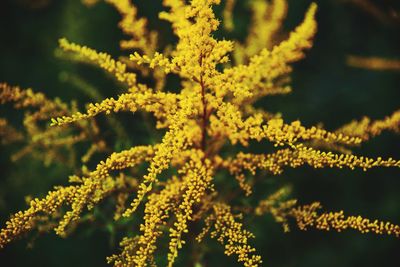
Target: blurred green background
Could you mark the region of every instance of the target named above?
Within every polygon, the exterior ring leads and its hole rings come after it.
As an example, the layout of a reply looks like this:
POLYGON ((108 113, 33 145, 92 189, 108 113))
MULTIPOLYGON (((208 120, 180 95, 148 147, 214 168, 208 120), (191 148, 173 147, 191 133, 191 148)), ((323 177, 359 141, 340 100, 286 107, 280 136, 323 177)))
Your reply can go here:
MULTIPOLYGON (((307 52, 307 58, 295 65, 292 84, 294 91, 291 95, 270 97, 258 103, 271 111, 281 112, 287 121, 299 119, 306 125, 312 125, 322 122, 327 129, 334 129, 355 118, 359 119, 364 115, 377 119, 389 115, 400 106, 400 72, 374 71, 352 68, 346 65, 346 55, 371 56, 400 59, 400 4, 398 0, 320 0, 317 18, 319 26, 313 49, 307 52), (376 8, 375 13, 366 8, 362 3, 368 2, 376 8)), ((117 26, 119 15, 113 8, 102 2, 91 8, 85 7, 77 0, 1 0, 0 5, 0 81, 43 92, 52 98, 58 96, 67 101, 77 98, 81 104, 90 101, 68 77, 77 75, 99 90, 103 96, 113 96, 122 91, 98 69, 75 63, 58 57, 56 52, 58 39, 62 37, 109 53, 116 57, 120 56, 118 43, 123 36, 117 26)), ((364 235, 351 231, 342 233, 317 231, 302 232, 293 227, 291 232, 286 235, 270 216, 252 219, 249 228, 258 236, 254 243, 267 266, 399 266, 400 243, 398 239, 384 236, 364 235)), ((374 169, 368 172, 324 169, 320 171, 306 167, 294 170, 289 170, 279 177, 267 177, 260 188, 276 188, 276 184, 293 184, 293 195, 303 203, 319 200, 327 210, 345 210, 346 214, 362 215, 369 218, 387 220, 400 224, 400 171, 396 169, 374 169)), ((0 252, 0 266, 106 266, 105 257, 117 251, 118 240, 110 240, 110 235, 106 227, 98 227, 89 231, 90 225, 83 225, 65 241, 51 233, 34 239, 33 247, 27 246, 33 241, 32 237, 14 242, 0 252)), ((65 184, 72 170, 54 164, 46 167, 40 162, 30 159, 14 164, 8 159, 14 148, 0 146, 0 222, 2 227, 10 214, 25 208, 24 195, 42 196, 55 185, 65 184)), ((400 158, 400 138, 391 133, 385 133, 356 150, 355 154, 400 158)), ((150 18, 150 27, 162 31, 161 44, 175 40, 167 23, 157 20, 157 13, 162 9, 160 1, 133 1, 138 5, 140 14, 150 18)), ((235 11, 235 23, 238 29, 226 35, 221 32, 216 33, 217 37, 244 38, 250 14, 245 11, 245 1, 239 1, 235 11)), ((302 0, 290 0, 285 29, 289 31, 299 24, 310 1, 302 0)), ((224 256, 222 248, 214 241, 210 241, 210 253, 205 257, 206 266, 236 266, 235 259, 224 256)), ((144 132, 134 125, 128 128, 134 145, 144 132)), ((13 117, 13 109, 2 107, 0 116, 13 117)))

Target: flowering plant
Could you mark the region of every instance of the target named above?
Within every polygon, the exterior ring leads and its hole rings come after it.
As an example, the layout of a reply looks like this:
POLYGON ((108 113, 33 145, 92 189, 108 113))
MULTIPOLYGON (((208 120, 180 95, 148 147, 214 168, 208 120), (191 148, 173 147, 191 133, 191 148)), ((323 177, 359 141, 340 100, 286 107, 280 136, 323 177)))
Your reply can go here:
MULTIPOLYGON (((30 200, 29 208, 12 216, 0 233, 0 248, 30 230, 46 231, 52 229, 63 238, 100 202, 109 201, 115 205, 114 220, 129 218, 140 212, 138 208, 142 206, 144 210, 139 232, 122 240, 120 253, 107 258, 108 262, 118 266, 144 266, 157 264, 154 255, 165 251, 157 244, 163 235, 168 237, 167 257, 169 266, 173 265, 178 256, 178 251, 188 242, 204 242, 207 235, 221 243, 227 255, 235 255, 244 266, 261 266, 262 260, 250 243, 255 236, 241 223, 242 216, 260 216, 269 212, 286 232, 290 230, 291 220, 302 230, 310 228, 341 231, 350 228, 360 231, 399 236, 400 226, 387 222, 346 215, 342 212, 324 212, 319 201, 304 206, 289 197, 291 188, 284 187, 258 201, 258 205, 253 206, 235 199, 250 197, 258 179, 257 170, 265 170, 270 175, 279 175, 287 169, 308 165, 314 168, 359 168, 366 170, 376 167, 400 167, 400 160, 364 157, 353 155, 350 149, 388 130, 400 132, 400 110, 381 120, 373 121, 368 118, 352 122, 334 131, 329 131, 317 126, 307 128, 298 121, 287 123, 277 114, 253 107, 255 102, 262 97, 290 93, 289 76, 292 70, 290 64, 303 58, 305 50, 310 49, 317 27, 315 16, 318 7, 313 3, 306 12, 303 22, 292 31, 286 40, 277 43, 277 37, 288 6, 285 0, 261 1, 250 2, 253 15, 249 34, 244 43, 216 39, 213 35, 221 23, 216 19, 212 6, 220 4, 220 0, 163 0, 166 10, 160 13, 159 17, 170 22, 178 40, 176 44, 160 49, 157 45, 157 33, 147 28, 147 20, 138 16, 136 7, 127 0, 105 0, 118 10, 122 18, 118 26, 130 38, 120 42, 121 49, 134 51, 128 59, 115 60, 108 54, 61 39, 60 47, 77 59, 96 65, 112 75, 128 89, 118 97, 105 99, 97 103, 88 105, 83 113, 73 104, 69 105, 58 99, 51 100, 42 94, 3 83, 0 87, 0 103, 13 102, 16 108, 33 108, 35 112, 26 112, 24 119, 25 133, 21 133, 11 127, 5 119, 0 120, 0 134, 4 143, 27 139, 27 145, 18 155, 37 152, 48 162, 62 158, 63 148, 82 142, 90 142, 91 146, 82 157, 83 168, 69 178, 70 186, 57 186, 43 198, 30 200), (150 112, 156 120, 156 128, 165 132, 158 144, 145 144, 113 153, 93 170, 84 167, 95 153, 110 151, 95 116, 102 114, 110 115, 121 112, 150 112), (271 142, 275 148, 259 155, 247 150, 251 142, 271 142), (216 177, 223 177, 224 181, 235 179, 239 190, 226 192, 215 183, 216 177), (166 81, 170 74, 180 78, 180 88, 167 88, 166 81), (243 151, 226 153, 233 146, 239 147, 243 151), (152 84, 139 81, 144 77, 152 80, 152 84), (42 124, 51 119, 51 124, 42 124)), ((223 14, 225 29, 233 29, 232 12, 234 1, 227 0, 223 14)), ((84 1, 89 6, 97 1, 84 1)), ((110 118, 109 125, 117 124, 110 118)), ((191 259, 196 262, 202 259, 191 259)))

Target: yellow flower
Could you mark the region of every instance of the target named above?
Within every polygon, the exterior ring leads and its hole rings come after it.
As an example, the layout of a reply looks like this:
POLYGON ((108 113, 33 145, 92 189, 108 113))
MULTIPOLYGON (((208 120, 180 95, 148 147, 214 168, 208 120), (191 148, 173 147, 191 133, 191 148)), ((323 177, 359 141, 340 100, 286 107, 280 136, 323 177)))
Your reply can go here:
POLYGON ((396 60, 378 57, 366 57, 352 56, 348 56, 347 59, 347 63, 349 66, 373 70, 383 70, 400 71, 400 60, 396 60))
POLYGON ((356 230, 362 233, 369 233, 393 235, 400 237, 400 225, 395 225, 389 222, 385 222, 376 220, 372 221, 360 216, 345 216, 343 211, 318 214, 318 211, 321 207, 320 203, 316 202, 309 205, 300 206, 292 210, 290 215, 296 219, 299 229, 306 230, 311 227, 314 227, 320 230, 327 230, 325 231, 334 230, 340 232, 349 228, 356 230))
MULTIPOLYGON (((0 248, 30 230, 54 229, 59 236, 66 236, 73 225, 82 221, 84 216, 102 201, 114 203, 115 207, 114 219, 126 223, 133 223, 128 219, 141 213, 139 207, 143 202, 144 212, 135 236, 126 236, 121 240, 121 253, 107 258, 108 262, 118 266, 155 266, 157 262, 158 248, 168 247, 165 257, 170 267, 176 262, 181 248, 189 242, 197 249, 194 241, 207 242, 204 237, 208 234, 222 244, 226 255, 235 255, 244 266, 260 266, 263 261, 249 241, 256 236, 243 228, 242 217, 270 213, 277 222, 282 224, 284 231, 289 231, 290 218, 294 218, 302 231, 312 227, 319 229, 340 231, 351 228, 364 232, 382 233, 399 236, 399 226, 352 216, 347 217, 341 212, 319 214, 320 203, 296 207, 297 200, 289 198, 289 187, 284 187, 260 200, 256 207, 242 204, 246 201, 231 201, 243 194, 248 197, 257 183, 257 170, 266 170, 266 174, 279 175, 287 168, 297 168, 306 164, 314 168, 359 168, 366 170, 375 167, 400 167, 400 160, 351 155, 351 148, 387 130, 399 133, 400 111, 382 120, 373 121, 368 118, 352 122, 334 131, 325 130, 320 125, 305 127, 300 121, 286 122, 281 115, 257 108, 253 104, 262 97, 288 93, 292 90, 288 82, 293 63, 304 57, 304 52, 311 47, 317 27, 315 16, 318 6, 311 3, 302 23, 291 32, 286 40, 279 42, 277 37, 287 10, 287 2, 283 0, 262 1, 256 0, 251 3, 253 17, 248 37, 244 44, 228 40, 218 40, 213 35, 220 25, 212 6, 220 4, 220 0, 164 0, 163 5, 168 9, 159 14, 160 18, 170 22, 178 43, 160 50, 157 46, 157 34, 147 28, 147 19, 139 17, 137 8, 129 0, 105 0, 121 14, 120 28, 130 38, 120 43, 121 48, 133 50, 129 58, 114 59, 108 54, 61 39, 59 46, 79 60, 95 65, 109 73, 127 90, 119 95, 86 105, 85 111, 78 111, 77 104, 66 105, 58 99, 50 100, 40 93, 0 83, 0 104, 13 103, 16 108, 31 108, 37 110, 24 116, 24 126, 33 144, 45 147, 70 147, 78 142, 91 142, 81 157, 83 166, 68 178, 71 185, 57 188, 42 199, 31 200, 29 208, 12 216, 0 233, 0 248), (154 122, 154 129, 162 136, 157 144, 155 140, 112 153, 92 170, 88 166, 95 153, 102 151, 112 151, 102 135, 118 131, 112 126, 106 129, 95 120, 99 114, 109 115, 120 112, 152 114, 145 119, 147 124, 154 122), (249 148, 250 143, 273 143, 271 151, 257 154, 239 150, 249 148), (178 76, 180 88, 165 88, 166 74, 178 76), (235 178, 239 184, 237 191, 220 188, 217 178, 224 184, 235 178), (192 226, 205 226, 199 235, 192 226), (168 246, 159 246, 158 242, 165 242, 163 237, 168 238, 168 246), (59 224, 43 223, 50 218, 59 224), (47 122, 44 130, 38 122, 47 122), (232 145, 234 153, 227 153, 232 145), (154 83, 146 83, 153 77, 154 83), (51 128, 47 123, 51 119, 51 128)), ((233 28, 234 0, 227 0, 223 15, 228 29, 233 28)), ((8 137, 13 131, 7 120, 0 118, 0 137, 8 137)), ((29 146, 22 153, 37 153, 35 146, 29 146)), ((56 150, 49 149, 47 157, 54 157, 56 150)), ((205 253, 199 246, 198 254, 205 253)), ((97 1, 84 1, 90 5, 97 1)))

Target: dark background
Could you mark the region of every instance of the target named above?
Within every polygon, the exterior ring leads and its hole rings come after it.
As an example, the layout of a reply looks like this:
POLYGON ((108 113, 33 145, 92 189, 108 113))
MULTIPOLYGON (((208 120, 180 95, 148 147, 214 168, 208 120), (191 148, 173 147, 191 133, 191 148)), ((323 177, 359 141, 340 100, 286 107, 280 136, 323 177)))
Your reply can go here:
MULTIPOLYGON (((400 59, 400 13, 399 0, 369 1, 381 12, 374 15, 364 9, 360 1, 320 0, 317 18, 319 26, 313 49, 307 52, 307 58, 295 65, 292 84, 294 91, 291 95, 270 97, 259 103, 269 110, 282 112, 287 121, 299 119, 306 125, 314 125, 322 121, 325 127, 332 130, 355 118, 359 119, 364 115, 377 119, 389 115, 400 106, 400 72, 376 71, 352 68, 346 65, 346 55, 371 56, 400 59)), ((67 101, 77 98, 81 104, 92 101, 81 92, 77 86, 64 77, 72 74, 77 75, 99 90, 103 96, 113 96, 120 92, 116 85, 99 70, 59 58, 57 51, 57 42, 60 37, 66 37, 71 41, 105 51, 116 57, 120 56, 118 42, 123 37, 117 26, 119 15, 113 8, 102 2, 91 8, 84 7, 78 0, 4 1, 0 2, 0 81, 44 92, 52 98, 58 96, 67 101)), ((274 223, 270 216, 252 220, 250 228, 258 237, 254 243, 262 257, 266 266, 399 266, 399 240, 394 237, 365 235, 352 231, 342 233, 315 231, 302 232, 293 227, 292 232, 284 235, 279 224, 274 223)), ((346 213, 385 220, 400 224, 400 170, 377 168, 367 172, 329 169, 317 170, 305 167, 297 170, 289 170, 279 177, 269 177, 262 185, 293 184, 293 194, 302 203, 309 203, 316 200, 320 201, 326 209, 334 211, 343 209, 346 213)), ((105 257, 117 251, 116 245, 119 241, 110 241, 110 233, 103 227, 89 231, 90 225, 83 225, 65 241, 52 233, 36 238, 32 249, 26 245, 33 242, 33 237, 14 242, 0 252, 0 266, 106 266, 105 257)), ((12 148, 0 147, 0 224, 4 224, 10 214, 25 208, 24 195, 41 196, 55 185, 64 184, 72 171, 56 164, 46 167, 40 162, 30 159, 13 164, 9 159, 12 148)), ((355 150, 355 154, 400 158, 400 138, 391 133, 385 133, 355 150)), ((160 1, 134 1, 140 7, 140 14, 150 17, 152 28, 162 31, 161 42, 166 43, 174 39, 167 23, 156 19, 157 13, 161 8, 160 1)), ((289 4, 288 18, 284 24, 287 31, 299 24, 310 1, 291 0, 289 4)), ((215 241, 211 241, 210 250, 217 250, 207 255, 208 266, 235 266, 235 259, 227 258, 215 241)), ((248 20, 248 13, 244 11, 244 1, 239 1, 235 14, 236 31, 225 36, 243 38, 248 20)), ((13 117, 13 109, 1 108, 0 116, 13 117)), ((137 136, 144 134, 135 127, 128 127, 130 135, 137 136)), ((223 36, 221 31, 216 36, 223 36)))

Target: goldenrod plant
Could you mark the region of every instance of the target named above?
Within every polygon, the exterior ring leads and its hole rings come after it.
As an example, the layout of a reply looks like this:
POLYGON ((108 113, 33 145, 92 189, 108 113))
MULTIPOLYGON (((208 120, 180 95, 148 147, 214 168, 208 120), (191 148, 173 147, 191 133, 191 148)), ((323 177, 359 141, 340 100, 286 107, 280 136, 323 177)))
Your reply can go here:
POLYGON ((377 57, 366 57, 354 56, 352 55, 347 57, 347 64, 350 66, 358 68, 362 68, 371 70, 388 71, 399 71, 400 69, 400 60, 389 59, 385 58, 377 57))
MULTIPOLYGON (((351 149, 387 131, 400 133, 400 109, 380 120, 363 119, 353 121, 334 131, 325 130, 320 126, 306 127, 299 121, 287 122, 278 114, 254 107, 258 99, 291 92, 290 75, 293 63, 302 59, 312 46, 317 29, 317 4, 311 4, 305 13, 303 21, 283 39, 282 25, 288 8, 286 0, 255 0, 250 2, 252 17, 248 38, 241 42, 215 38, 214 33, 221 26, 212 7, 222 4, 220 0, 163 0, 164 9, 158 17, 169 22, 178 42, 162 48, 158 47, 158 34, 148 28, 146 19, 139 16, 136 6, 128 0, 105 0, 121 14, 119 27, 127 37, 120 42, 121 49, 130 51, 129 58, 113 59, 110 55, 63 38, 59 42, 60 48, 74 58, 97 66, 114 77, 126 91, 120 95, 87 105, 85 110, 79 112, 76 104, 65 103, 58 99, 52 100, 40 93, 4 83, 0 85, 0 103, 13 103, 17 109, 27 109, 23 122, 26 130, 21 132, 11 126, 6 119, 0 118, 0 135, 2 143, 25 142, 25 148, 14 158, 33 153, 41 154, 48 164, 53 160, 65 161, 65 149, 81 142, 92 143, 80 159, 82 167, 69 177, 69 185, 55 187, 43 198, 34 198, 29 201, 29 208, 12 215, 0 232, 0 248, 31 231, 53 231, 64 238, 102 203, 108 202, 115 206, 114 220, 135 223, 131 218, 140 219, 138 231, 121 239, 121 249, 107 258, 108 263, 118 266, 156 266, 160 256, 167 260, 168 266, 179 265, 180 250, 187 246, 196 251, 192 264, 202 265, 201 255, 207 253, 194 244, 214 240, 221 244, 225 254, 233 257, 244 266, 267 266, 251 242, 256 236, 246 228, 243 218, 271 214, 287 233, 296 225, 300 230, 314 229, 339 232, 352 229, 360 232, 400 237, 400 226, 390 222, 323 210, 319 202, 305 203, 290 196, 291 186, 284 186, 272 194, 257 199, 257 206, 237 199, 251 198, 254 188, 262 177, 256 175, 261 171, 268 176, 279 176, 287 169, 307 165, 313 168, 343 168, 368 170, 376 167, 400 168, 400 161, 392 158, 373 158, 353 154, 351 149), (163 133, 161 140, 113 152, 102 136, 104 130, 97 122, 98 117, 122 113, 151 113, 155 120, 154 127, 163 133), (100 152, 111 154, 91 170, 87 166, 93 155, 100 152), (251 143, 272 143, 272 148, 262 153, 251 152, 251 143), (238 191, 224 190, 216 178, 225 182, 236 181, 238 191), (180 88, 169 88, 166 80, 171 76, 179 77, 180 88)), ((236 1, 228 0, 223 3, 224 27, 229 31, 234 28, 233 11, 236 1)), ((87 6, 94 6, 98 1, 83 1, 87 6)), ((114 125, 112 120, 102 127, 114 125)))
MULTIPOLYGON (((368 57, 364 56, 348 55, 346 59, 346 63, 351 67, 360 68, 377 71, 400 71, 400 60, 396 59, 373 56, 368 57)), ((369 15, 377 20, 384 25, 398 25, 399 21, 397 20, 399 19, 397 15, 390 14, 390 12, 385 11, 373 3, 368 0, 349 0, 350 3, 356 6, 369 15)))

